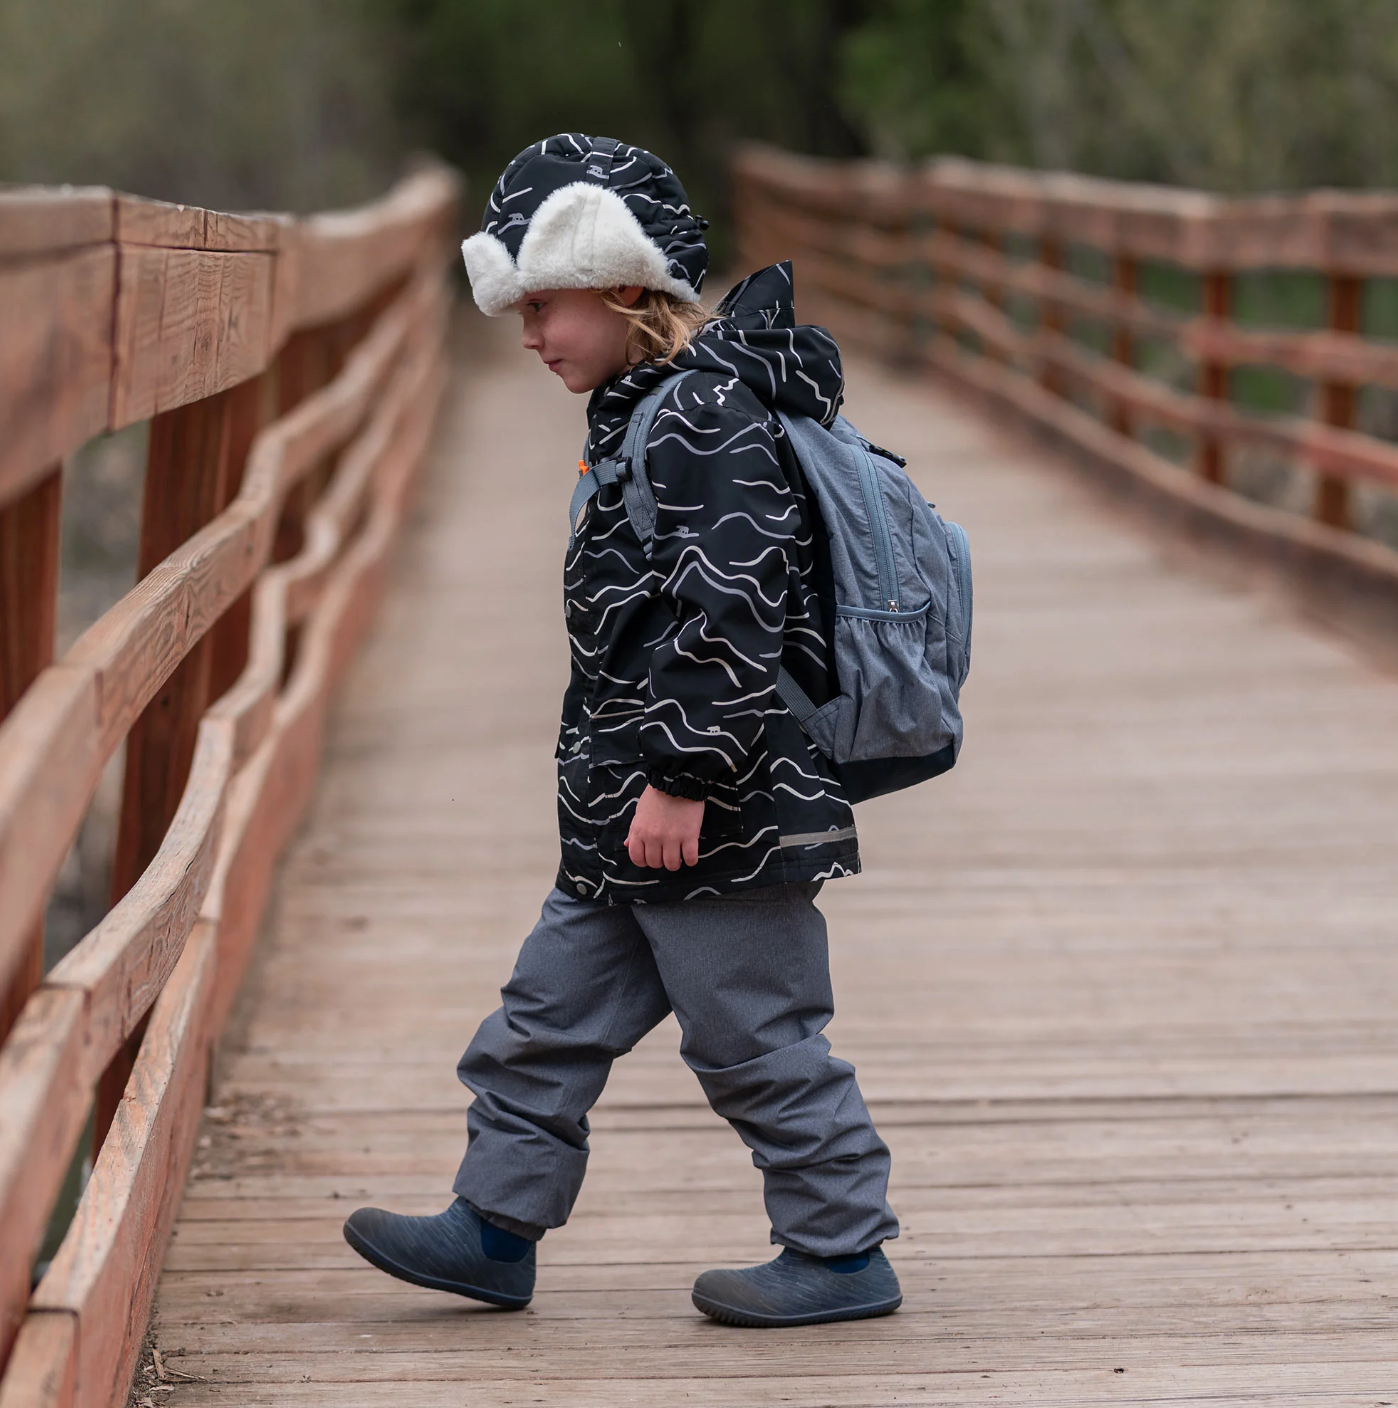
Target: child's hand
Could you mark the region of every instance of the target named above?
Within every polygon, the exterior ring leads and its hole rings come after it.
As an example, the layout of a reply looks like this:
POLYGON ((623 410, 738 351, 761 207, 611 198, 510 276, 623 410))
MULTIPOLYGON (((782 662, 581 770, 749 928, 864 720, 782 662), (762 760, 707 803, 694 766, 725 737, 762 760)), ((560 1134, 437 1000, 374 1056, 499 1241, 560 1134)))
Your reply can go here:
POLYGON ((648 785, 638 802, 626 843, 631 862, 638 867, 665 868, 672 871, 680 870, 681 864, 694 865, 698 862, 699 838, 705 802, 672 796, 648 785))

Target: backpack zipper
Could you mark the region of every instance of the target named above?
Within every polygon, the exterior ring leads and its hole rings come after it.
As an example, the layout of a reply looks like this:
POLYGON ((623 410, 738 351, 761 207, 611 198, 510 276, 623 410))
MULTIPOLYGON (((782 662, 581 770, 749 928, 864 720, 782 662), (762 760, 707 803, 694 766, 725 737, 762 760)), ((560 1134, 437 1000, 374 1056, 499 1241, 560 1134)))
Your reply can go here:
POLYGON ((854 447, 859 458, 859 477, 872 537, 881 598, 881 607, 894 612, 898 612, 897 584, 891 540, 875 467, 869 454, 861 444, 854 447))
POLYGON ((969 539, 963 527, 952 521, 944 520, 944 526, 950 539, 953 550, 960 602, 963 640, 963 648, 969 658, 973 611, 973 591, 969 555, 969 539))

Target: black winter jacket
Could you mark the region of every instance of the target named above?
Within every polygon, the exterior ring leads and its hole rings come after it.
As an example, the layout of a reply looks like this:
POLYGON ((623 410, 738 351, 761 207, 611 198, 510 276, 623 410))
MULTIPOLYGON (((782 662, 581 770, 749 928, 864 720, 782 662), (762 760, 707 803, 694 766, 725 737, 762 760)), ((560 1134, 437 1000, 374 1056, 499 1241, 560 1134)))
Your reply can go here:
POLYGON ((821 626, 828 562, 821 525, 774 408, 833 421, 843 396, 839 348, 824 329, 795 325, 790 266, 783 263, 753 275, 735 288, 691 346, 667 367, 643 362, 594 391, 588 407, 590 464, 618 452, 634 406, 645 393, 683 369, 694 371, 663 398, 649 437, 647 465, 658 505, 652 559, 648 561, 627 517, 619 485, 601 489, 582 514, 565 567, 565 612, 573 661, 557 751, 562 858, 557 884, 568 893, 620 903, 665 902, 856 873, 860 866, 852 810, 824 759, 773 691, 779 666, 785 666, 818 705, 832 697, 834 675, 821 626), (706 801, 698 865, 675 872, 633 866, 624 846, 637 800, 648 782, 667 793, 706 801))

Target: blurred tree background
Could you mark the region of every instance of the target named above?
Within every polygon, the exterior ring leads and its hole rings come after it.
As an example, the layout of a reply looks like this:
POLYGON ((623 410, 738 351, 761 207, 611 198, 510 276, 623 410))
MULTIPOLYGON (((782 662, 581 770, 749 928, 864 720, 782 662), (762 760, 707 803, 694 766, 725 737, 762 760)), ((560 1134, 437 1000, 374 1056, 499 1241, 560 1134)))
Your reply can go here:
POLYGON ((393 43, 378 0, 238 0, 234 5, 202 0, 0 0, 0 180, 107 184, 145 195, 228 209, 267 208, 306 210, 374 195, 401 160, 402 134, 392 103, 393 74, 386 57, 393 43))
POLYGON ((726 154, 737 139, 760 139, 797 150, 843 156, 861 154, 867 145, 837 101, 845 41, 871 13, 861 0, 565 0, 382 0, 401 33, 399 107, 417 144, 435 149, 467 171, 479 203, 506 162, 532 141, 557 131, 585 131, 622 137, 655 150, 680 173, 696 210, 715 221, 718 262, 722 262, 726 154))
POLYGON ((813 153, 914 158, 941 152, 1238 191, 1334 184, 1398 184, 1398 0, 238 0, 4 0, 0 7, 0 179, 108 183, 145 194, 218 206, 309 209, 366 198, 382 187, 412 148, 433 148, 468 171, 477 200, 506 160, 533 139, 565 128, 610 133, 654 147, 682 173, 700 211, 722 221, 725 155, 733 141, 750 137, 813 153))
POLYGON ((943 150, 1037 166, 1240 192, 1331 185, 1393 185, 1398 179, 1398 154, 1389 136, 1398 117, 1398 4, 1393 0, 883 0, 844 43, 841 100, 876 153, 909 158, 943 150))

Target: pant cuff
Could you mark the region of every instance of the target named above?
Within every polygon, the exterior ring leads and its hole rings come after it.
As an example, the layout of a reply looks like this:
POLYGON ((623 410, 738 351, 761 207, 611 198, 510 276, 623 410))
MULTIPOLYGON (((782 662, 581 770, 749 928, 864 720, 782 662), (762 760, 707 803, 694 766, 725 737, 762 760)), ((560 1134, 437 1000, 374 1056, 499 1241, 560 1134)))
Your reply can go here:
POLYGON ((534 1224, 520 1221, 509 1216, 486 1209, 466 1199, 467 1203, 477 1215, 500 1229, 533 1242, 539 1241, 543 1236, 546 1229, 534 1224))

